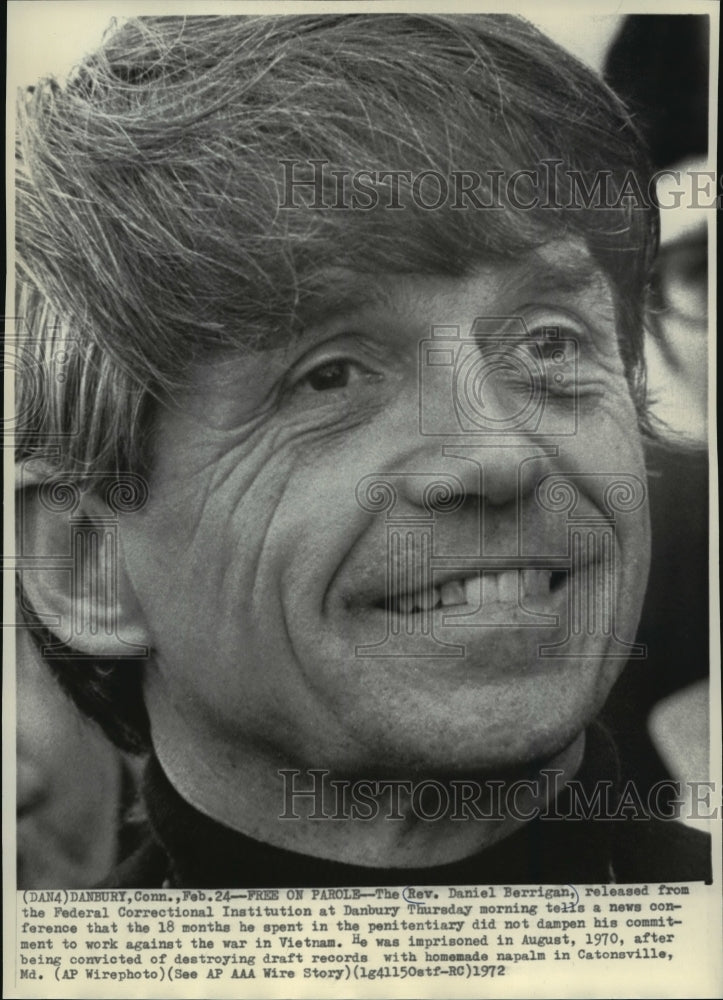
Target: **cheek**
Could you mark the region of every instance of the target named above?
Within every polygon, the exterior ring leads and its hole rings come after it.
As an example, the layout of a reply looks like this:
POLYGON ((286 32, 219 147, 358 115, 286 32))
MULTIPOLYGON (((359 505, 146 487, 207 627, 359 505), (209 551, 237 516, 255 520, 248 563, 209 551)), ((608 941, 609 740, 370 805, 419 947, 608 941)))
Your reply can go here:
POLYGON ((578 432, 570 441, 571 465, 590 476, 590 482, 599 484, 592 489, 597 503, 606 508, 613 507, 609 514, 644 512, 647 496, 645 460, 636 412, 626 386, 617 391, 612 387, 588 413, 581 413, 578 432), (626 498, 627 491, 633 492, 626 498))
POLYGON ((159 609, 168 601, 174 604, 186 597, 194 606, 205 597, 215 600, 227 581, 237 573, 242 565, 253 566, 293 475, 293 464, 287 451, 274 455, 269 447, 249 441, 224 448, 198 445, 192 441, 182 455, 169 449, 168 459, 158 467, 151 482, 149 504, 141 514, 127 517, 123 525, 123 546, 129 569, 144 608, 159 609))
POLYGON ((331 552, 343 542, 347 547, 352 521, 348 507, 355 502, 350 469, 343 472, 328 448, 302 449, 293 437, 281 442, 279 433, 267 447, 231 449, 185 477, 158 474, 159 485, 151 491, 151 502, 142 514, 127 517, 123 530, 123 545, 136 596, 148 622, 157 667, 168 677, 178 698, 188 698, 200 688, 208 703, 234 702, 240 679, 253 686, 257 703, 279 696, 273 680, 282 665, 293 663, 300 632, 316 628, 324 589, 335 568, 331 552), (209 650, 213 650, 213 675, 199 680, 198 664, 209 662, 209 650))
POLYGON ((600 477, 602 492, 599 501, 603 512, 609 516, 614 524, 616 535, 623 548, 625 557, 635 564, 646 580, 650 553, 650 531, 647 474, 644 454, 635 409, 627 396, 601 409, 600 428, 596 442, 598 453, 593 462, 600 477))

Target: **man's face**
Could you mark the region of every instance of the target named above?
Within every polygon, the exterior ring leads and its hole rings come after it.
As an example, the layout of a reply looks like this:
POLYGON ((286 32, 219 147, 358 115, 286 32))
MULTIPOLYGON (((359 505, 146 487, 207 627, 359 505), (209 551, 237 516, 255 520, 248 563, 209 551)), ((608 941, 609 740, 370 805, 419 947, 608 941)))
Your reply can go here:
POLYGON ((479 268, 470 278, 332 274, 334 308, 311 311, 302 338, 290 346, 199 368, 192 393, 159 421, 149 504, 123 523, 123 546, 130 580, 148 624, 155 654, 147 689, 155 739, 161 739, 169 713, 181 720, 190 748, 206 760, 222 759, 226 768, 304 766, 359 773, 455 773, 504 768, 550 758, 572 741, 599 709, 623 664, 620 640, 633 641, 649 567, 647 503, 632 502, 628 513, 610 512, 610 484, 645 481, 635 412, 618 353, 612 293, 581 247, 564 243, 549 246, 526 261, 479 268), (481 324, 502 333, 491 349, 497 359, 484 377, 465 382, 459 365, 476 363, 472 326, 479 317, 522 317, 529 336, 510 320, 481 324), (446 353, 433 373, 420 362, 434 327, 442 326, 446 353), (542 384, 545 413, 536 426, 518 416, 542 384), (374 479, 393 482, 395 506, 374 508, 374 479), (526 383, 519 361, 527 355, 543 366, 542 382, 526 383), (435 480, 449 484, 452 500, 436 504, 424 489, 435 480), (472 404, 479 405, 480 421, 449 422, 472 404), (575 504, 560 505, 559 482, 574 486, 575 504), (555 327, 568 345, 562 357, 546 338, 555 327), (453 328, 458 328, 467 354, 448 353, 453 328), (541 655, 539 647, 556 644, 563 655, 541 655), (499 363, 508 342, 510 364, 499 363))

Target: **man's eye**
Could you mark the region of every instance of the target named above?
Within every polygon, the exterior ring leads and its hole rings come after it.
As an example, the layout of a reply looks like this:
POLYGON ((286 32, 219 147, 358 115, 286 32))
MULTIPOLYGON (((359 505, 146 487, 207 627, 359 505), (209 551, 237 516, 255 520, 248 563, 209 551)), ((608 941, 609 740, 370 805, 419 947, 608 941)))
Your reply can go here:
POLYGON ((308 386, 314 390, 320 392, 347 387, 351 372, 351 364, 346 361, 334 361, 324 363, 315 368, 306 375, 304 379, 308 386))

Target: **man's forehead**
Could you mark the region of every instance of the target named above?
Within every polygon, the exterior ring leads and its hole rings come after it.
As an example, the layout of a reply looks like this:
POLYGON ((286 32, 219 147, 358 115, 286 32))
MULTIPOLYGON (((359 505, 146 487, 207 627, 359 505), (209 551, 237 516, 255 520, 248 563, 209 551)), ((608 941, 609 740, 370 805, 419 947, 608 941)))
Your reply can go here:
POLYGON ((342 266, 318 271, 313 288, 300 306, 297 315, 301 329, 334 316, 372 309, 381 311, 398 309, 400 297, 413 292, 415 286, 431 290, 438 289, 441 295, 451 293, 463 286, 477 287, 487 303, 496 308, 506 302, 521 302, 529 295, 542 292, 573 295, 591 290, 603 291, 608 283, 600 265, 594 260, 583 240, 555 240, 515 258, 473 261, 456 275, 385 274, 357 271, 342 266))

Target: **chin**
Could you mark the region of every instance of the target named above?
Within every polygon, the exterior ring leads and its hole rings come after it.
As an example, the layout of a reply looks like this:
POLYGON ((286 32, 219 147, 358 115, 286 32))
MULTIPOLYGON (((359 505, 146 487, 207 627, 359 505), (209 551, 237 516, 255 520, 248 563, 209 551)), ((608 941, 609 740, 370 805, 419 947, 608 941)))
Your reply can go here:
POLYGON ((448 698, 442 712, 438 703, 423 705, 421 698, 414 699, 415 711, 411 718, 399 711, 394 728, 388 727, 386 739, 380 732, 377 748, 378 757, 415 769, 461 774, 473 772, 503 772, 529 768, 536 763, 543 766, 574 744, 598 715, 621 668, 620 662, 586 660, 552 661, 541 675, 512 676, 507 683, 497 676, 492 683, 460 689, 448 698))

